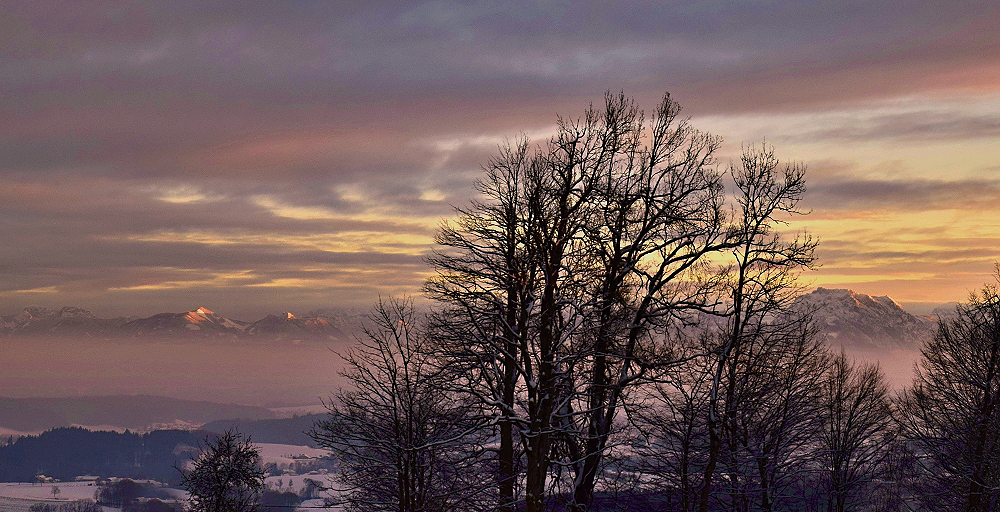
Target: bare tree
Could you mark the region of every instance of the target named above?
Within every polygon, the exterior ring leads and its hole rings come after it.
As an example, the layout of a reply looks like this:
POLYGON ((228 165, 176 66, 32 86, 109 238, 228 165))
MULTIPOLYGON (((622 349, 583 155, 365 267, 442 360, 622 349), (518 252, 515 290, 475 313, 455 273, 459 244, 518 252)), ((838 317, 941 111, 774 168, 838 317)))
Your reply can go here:
MULTIPOLYGON (((995 510, 1000 506, 1000 385, 1000 291, 994 283, 986 286, 967 303, 959 306, 954 319, 940 323, 936 336, 922 348, 922 359, 917 368, 914 386, 903 397, 903 432, 913 445, 923 472, 920 493, 925 505, 936 510, 964 510, 972 512, 995 510)), ((1000 282, 1000 266, 995 277, 1000 282)))
MULTIPOLYGON (((668 510, 691 512, 697 508, 699 490, 708 452, 706 412, 714 365, 706 353, 693 357, 684 364, 673 367, 659 377, 658 381, 647 387, 649 400, 639 404, 631 411, 630 416, 641 437, 634 441, 635 471, 646 476, 647 483, 667 494, 668 510)), ((702 352, 706 342, 691 347, 695 353, 702 352)))
POLYGON ((726 394, 721 408, 725 412, 722 432, 724 452, 720 458, 720 466, 725 476, 716 495, 733 510, 773 510, 783 500, 794 498, 791 491, 811 462, 811 447, 820 432, 820 385, 828 360, 824 342, 817 337, 808 319, 793 316, 747 326, 740 342, 731 353, 725 370, 726 394))
POLYGON ((713 282, 705 268, 708 257, 733 243, 726 235, 721 176, 715 171, 713 155, 720 139, 694 130, 679 115, 680 107, 666 95, 647 125, 642 112, 622 96, 608 96, 599 134, 601 141, 592 162, 597 180, 593 219, 584 229, 584 241, 589 271, 583 274, 593 282, 587 287, 586 331, 576 364, 582 371, 574 389, 581 391, 563 412, 570 434, 567 443, 575 478, 572 507, 581 511, 591 506, 600 461, 606 456, 615 423, 629 389, 680 361, 670 328, 714 306, 713 282))
MULTIPOLYGON (((743 346, 755 340, 759 341, 771 336, 784 337, 799 330, 799 321, 786 324, 792 333, 781 333, 780 325, 770 323, 782 314, 798 289, 795 283, 798 271, 813 265, 816 241, 805 235, 786 242, 777 230, 785 221, 785 216, 799 214, 798 204, 805 190, 804 167, 794 164, 781 165, 771 147, 745 148, 740 165, 731 166, 731 173, 737 188, 737 207, 730 236, 737 242, 732 252, 732 263, 726 273, 729 278, 729 308, 726 314, 728 320, 722 341, 716 351, 715 375, 709 396, 708 413, 708 427, 710 439, 709 457, 705 467, 699 506, 700 512, 708 512, 714 476, 724 441, 724 429, 733 428, 739 409, 750 405, 736 401, 737 381, 733 378, 744 373, 734 363, 736 354, 744 353, 743 346)), ((764 503, 769 501, 768 496, 761 496, 764 503)))
POLYGON ((481 431, 475 407, 453 399, 444 390, 443 375, 428 354, 420 323, 409 301, 388 300, 379 303, 370 317, 373 324, 367 328, 357 347, 343 357, 348 365, 344 373, 354 388, 341 390, 328 405, 330 416, 315 425, 309 434, 319 445, 331 449, 340 469, 337 479, 340 496, 350 510, 395 510, 410 512, 445 510, 479 510, 492 504, 483 488, 480 466, 483 462, 481 431))
POLYGON ((494 408, 500 428, 500 495, 514 500, 515 439, 522 448, 526 509, 543 510, 548 494, 565 491, 571 509, 589 508, 599 474, 629 389, 676 362, 664 330, 693 312, 713 308, 712 281, 704 267, 709 255, 734 246, 725 229, 721 177, 712 164, 719 139, 697 132, 678 116, 680 107, 666 95, 648 120, 629 98, 608 94, 602 109, 589 108, 579 120, 560 119, 557 134, 545 145, 531 152, 526 141, 501 150, 501 156, 491 162, 479 187, 487 199, 460 213, 458 224, 444 227, 438 240, 444 248, 431 261, 439 273, 426 288, 444 307, 438 318, 446 339, 462 332, 467 348, 452 351, 463 356, 480 387, 476 392, 484 403, 494 408))
POLYGON ((199 457, 193 461, 193 465, 190 470, 182 471, 182 484, 189 493, 189 509, 194 512, 236 512, 255 511, 260 509, 259 497, 264 488, 264 472, 262 468, 259 451, 248 438, 233 430, 229 430, 215 439, 209 439, 199 457))
POLYGON ((823 427, 820 449, 821 466, 825 471, 829 494, 829 510, 840 512, 870 503, 870 497, 877 479, 885 475, 891 446, 895 441, 895 420, 890 404, 889 386, 878 365, 854 366, 842 351, 833 361, 823 381, 822 411, 823 427))
POLYGON ((485 175, 476 186, 486 201, 474 201, 468 209, 458 209, 459 219, 453 224, 443 224, 437 240, 442 249, 431 261, 438 275, 426 284, 427 293, 444 306, 431 317, 431 328, 441 356, 449 361, 448 371, 458 377, 455 381, 469 384, 459 391, 468 393, 491 410, 498 430, 497 468, 498 510, 511 512, 520 496, 518 490, 521 454, 519 433, 525 425, 519 406, 524 393, 522 365, 530 365, 527 355, 529 318, 535 315, 534 305, 537 282, 538 263, 526 233, 532 222, 527 204, 528 179, 532 166, 540 165, 540 158, 531 151, 528 140, 520 140, 513 146, 505 146, 484 168, 485 175))

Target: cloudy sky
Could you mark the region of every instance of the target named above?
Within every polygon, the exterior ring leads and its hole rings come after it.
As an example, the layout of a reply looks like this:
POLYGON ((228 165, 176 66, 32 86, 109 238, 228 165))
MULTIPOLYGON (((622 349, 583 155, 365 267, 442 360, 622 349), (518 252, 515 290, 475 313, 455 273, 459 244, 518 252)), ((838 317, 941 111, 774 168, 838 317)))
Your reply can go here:
POLYGON ((0 16, 0 313, 11 313, 28 304, 83 306, 102 316, 182 311, 205 305, 226 316, 251 320, 272 312, 370 304, 379 294, 417 293, 427 274, 425 262, 437 224, 469 199, 480 166, 503 140, 523 134, 544 140, 558 115, 575 116, 607 90, 623 90, 649 108, 668 90, 697 128, 725 137, 721 163, 739 155, 741 144, 768 141, 781 158, 807 164, 811 215, 795 224, 820 237, 820 269, 804 276, 807 284, 889 295, 904 303, 958 301, 988 280, 1000 246, 1000 50, 996 34, 1000 18, 996 1, 904 3, 879 1, 511 2, 83 2, 34 0, 3 2, 0 16))

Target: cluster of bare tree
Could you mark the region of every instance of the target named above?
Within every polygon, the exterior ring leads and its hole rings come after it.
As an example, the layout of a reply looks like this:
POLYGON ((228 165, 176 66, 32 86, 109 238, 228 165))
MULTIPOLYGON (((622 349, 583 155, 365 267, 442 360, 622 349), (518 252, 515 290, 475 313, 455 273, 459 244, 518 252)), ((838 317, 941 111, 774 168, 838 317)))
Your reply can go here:
POLYGON ((962 310, 927 349, 916 387, 896 402, 877 366, 860 366, 828 350, 807 316, 789 311, 798 271, 814 264, 815 240, 780 232, 804 192, 804 168, 779 162, 769 147, 747 148, 741 160, 721 173, 713 160, 720 140, 691 128, 668 94, 648 119, 625 95, 608 95, 602 108, 590 107, 580 119, 559 119, 557 135, 540 147, 523 140, 505 147, 485 167, 477 198, 440 232, 426 292, 437 305, 429 315, 417 315, 408 301, 380 303, 361 345, 346 357, 353 387, 333 397, 330 417, 311 432, 319 443, 332 449, 341 467, 339 497, 352 510, 726 510, 896 510, 922 501, 972 510, 991 510, 997 493, 996 368, 1000 363, 1000 301, 993 290, 962 310))

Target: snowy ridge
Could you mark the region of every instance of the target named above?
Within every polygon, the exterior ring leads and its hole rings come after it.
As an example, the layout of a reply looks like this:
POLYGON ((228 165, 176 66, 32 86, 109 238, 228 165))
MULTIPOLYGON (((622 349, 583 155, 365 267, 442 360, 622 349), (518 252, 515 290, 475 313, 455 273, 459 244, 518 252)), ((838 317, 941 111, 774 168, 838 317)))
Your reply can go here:
POLYGON ((907 348, 917 348, 925 341, 932 337, 936 326, 935 318, 928 316, 915 316, 905 311, 898 303, 888 296, 872 296, 845 289, 829 289, 820 287, 808 294, 798 297, 792 305, 792 309, 801 312, 811 312, 822 335, 826 335, 831 345, 849 348, 880 349, 907 348))
POLYGON ((363 315, 327 310, 316 310, 301 316, 288 312, 279 315, 271 315, 254 322, 236 320, 218 314, 205 306, 181 313, 159 313, 149 317, 136 319, 121 317, 109 319, 100 318, 89 311, 74 307, 64 307, 58 310, 37 306, 28 306, 18 313, 0 317, 0 336, 70 336, 111 338, 120 337, 196 337, 298 340, 351 340, 360 330, 363 315))
POLYGON ((69 306, 56 310, 38 306, 28 306, 18 313, 12 315, 0 316, 0 334, 18 334, 22 335, 45 334, 71 334, 96 335, 102 332, 120 327, 131 320, 123 317, 108 319, 99 318, 89 311, 79 308, 69 306))

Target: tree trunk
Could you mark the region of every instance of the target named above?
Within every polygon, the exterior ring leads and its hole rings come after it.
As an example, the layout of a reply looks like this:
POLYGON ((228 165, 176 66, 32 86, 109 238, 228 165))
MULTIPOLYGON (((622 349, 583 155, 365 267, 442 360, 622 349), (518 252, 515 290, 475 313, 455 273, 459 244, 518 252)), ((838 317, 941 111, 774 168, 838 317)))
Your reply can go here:
POLYGON ((772 509, 773 503, 768 487, 770 484, 767 474, 767 469, 768 457, 759 457, 757 460, 759 474, 761 481, 761 499, 760 506, 762 510, 769 511, 772 509))
MULTIPOLYGON (((711 414, 708 422, 709 432, 709 456, 704 470, 703 481, 699 502, 699 512, 708 512, 711 492, 712 479, 716 468, 721 446, 721 438, 719 434, 718 418, 711 414)), ((717 403, 716 400, 712 397, 710 406, 714 412, 717 403)))

